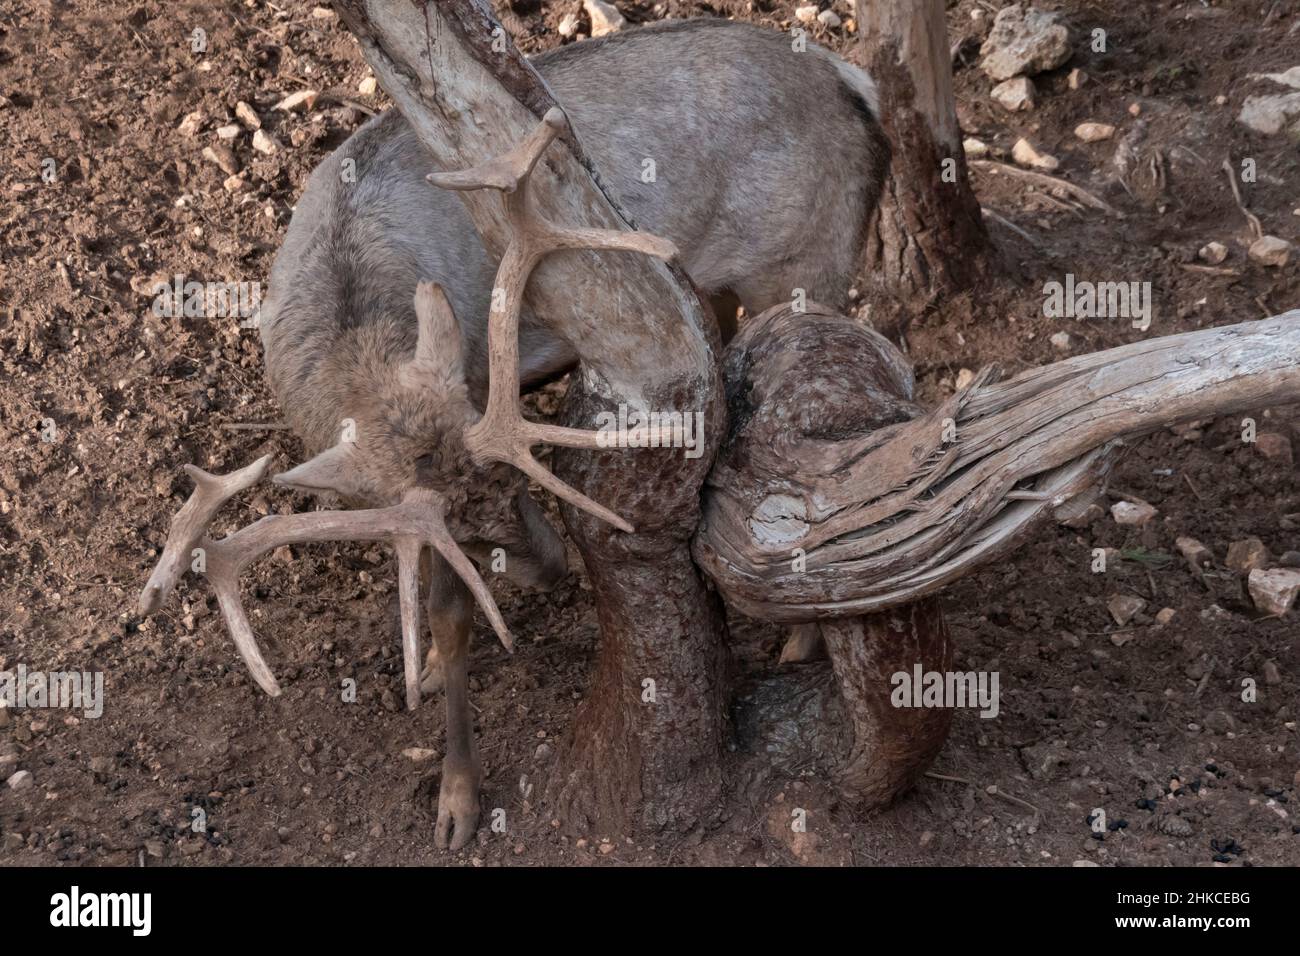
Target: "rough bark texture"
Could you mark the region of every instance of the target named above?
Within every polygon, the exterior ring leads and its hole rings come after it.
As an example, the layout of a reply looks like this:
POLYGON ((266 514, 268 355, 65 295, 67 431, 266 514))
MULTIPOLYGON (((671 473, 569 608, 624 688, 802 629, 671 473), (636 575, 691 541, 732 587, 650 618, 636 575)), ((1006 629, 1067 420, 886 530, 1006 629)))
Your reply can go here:
POLYGON ((1144 341, 1030 370, 1004 383, 990 384, 992 369, 981 371, 972 385, 924 415, 911 403, 910 372, 882 337, 827 312, 794 313, 784 307, 766 312, 748 325, 727 355, 728 396, 736 426, 710 477, 705 524, 694 545, 697 558, 733 607, 766 620, 801 621, 840 617, 898 606, 930 594, 1017 545, 1042 522, 1076 515, 1099 491, 1118 439, 1188 420, 1300 401, 1300 313, 1144 341))
MULTIPOLYGON (((608 835, 640 827, 671 831, 686 830, 710 818, 719 805, 725 725, 718 674, 723 662, 721 609, 689 557, 688 542, 698 520, 699 494, 712 454, 689 460, 678 450, 557 451, 554 469, 575 488, 631 521, 637 533, 626 535, 565 507, 562 512, 589 569, 602 629, 596 678, 547 788, 552 811, 570 829, 596 827, 608 835), (655 681, 654 703, 643 703, 643 680, 655 681)), ((566 400, 565 420, 573 426, 593 427, 595 413, 629 408, 705 413, 705 436, 720 434, 725 426, 716 356, 716 332, 681 269, 640 255, 561 252, 545 260, 528 280, 528 303, 568 342, 582 361, 566 400)), ((541 79, 510 42, 482 0, 343 0, 336 5, 377 75, 443 171, 474 166, 505 152, 526 137, 555 101, 541 79)), ((529 184, 539 213, 562 225, 615 229, 629 225, 613 199, 604 192, 575 135, 551 145, 529 184)), ((490 252, 501 254, 509 232, 500 199, 488 190, 460 194, 490 252)))
POLYGON ((858 57, 875 79, 880 93, 881 121, 893 153, 892 167, 878 210, 868 230, 865 255, 872 282, 902 311, 919 311, 939 295, 970 287, 987 269, 990 248, 979 205, 971 189, 955 109, 943 0, 857 0, 855 6, 862 39, 858 57))

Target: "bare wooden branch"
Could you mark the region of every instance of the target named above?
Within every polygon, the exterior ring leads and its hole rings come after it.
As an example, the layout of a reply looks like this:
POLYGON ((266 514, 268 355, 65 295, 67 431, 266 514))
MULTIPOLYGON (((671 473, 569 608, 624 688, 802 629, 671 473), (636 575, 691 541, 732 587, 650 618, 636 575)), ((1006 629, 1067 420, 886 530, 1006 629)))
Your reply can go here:
POLYGON ((756 617, 787 622, 856 615, 915 601, 1007 551, 1044 520, 1071 516, 1088 505, 1105 478, 1119 440, 1183 421, 1300 400, 1300 311, 1260 321, 1153 339, 1066 360, 994 384, 988 368, 966 389, 927 413, 911 404, 911 379, 897 371, 901 358, 885 340, 821 309, 801 315, 779 307, 756 319, 730 348, 726 362, 732 405, 747 394, 742 421, 710 478, 705 527, 696 539, 695 554, 733 606, 756 617), (891 420, 832 424, 859 403, 863 388, 892 395, 891 420), (776 359, 797 351, 816 356, 815 366, 776 359), (805 402, 822 413, 803 419, 805 402))

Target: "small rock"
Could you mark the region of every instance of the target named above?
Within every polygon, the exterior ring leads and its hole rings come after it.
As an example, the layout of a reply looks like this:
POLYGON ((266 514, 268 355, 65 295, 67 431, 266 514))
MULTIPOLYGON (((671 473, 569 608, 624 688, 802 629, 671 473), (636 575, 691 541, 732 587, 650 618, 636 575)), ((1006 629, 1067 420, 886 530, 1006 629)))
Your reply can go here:
POLYGON ((614 5, 603 0, 583 0, 583 6, 591 22, 592 36, 597 37, 620 30, 626 23, 625 19, 614 5))
POLYGON ((1248 251, 1250 259, 1267 267, 1278 268, 1285 266, 1289 260, 1292 249, 1292 245, 1288 241, 1275 236, 1263 236, 1253 242, 1248 251))
POLYGON ((16 792, 29 789, 34 786, 34 782, 31 772, 24 770, 19 770, 7 778, 6 783, 11 790, 16 792))
POLYGON ((438 757, 438 753, 435 749, 412 747, 403 750, 402 755, 413 762, 418 763, 428 762, 434 760, 438 757))
POLYGON ((10 831, 5 834, 3 841, 3 850, 7 853, 15 853, 22 849, 25 845, 24 838, 18 833, 10 831))
POLYGON ((228 175, 236 175, 240 170, 240 164, 232 151, 223 146, 207 146, 202 151, 202 157, 215 164, 228 175))
POLYGON ((956 379, 955 388, 959 391, 968 387, 973 382, 975 375, 973 371, 967 368, 963 368, 959 370, 956 379))
POLYGON ((993 100, 1007 110, 1013 112, 1032 110, 1036 103, 1036 92, 1033 82, 1026 77, 1015 77, 998 84, 992 89, 990 95, 993 100))
POLYGON ((223 182, 223 186, 228 192, 235 193, 245 191, 248 187, 248 183, 244 178, 238 175, 230 175, 223 182))
POLYGON ((561 19, 557 28, 561 36, 568 38, 574 36, 577 32, 579 28, 579 19, 576 14, 571 12, 565 14, 561 19))
POLYGON ((1074 68, 1070 72, 1067 78, 1067 85, 1070 90, 1078 90, 1087 82, 1088 76, 1085 72, 1078 68, 1074 68))
POLYGON ((1262 668, 1264 679, 1266 684, 1272 686, 1278 686, 1281 682, 1281 677, 1279 669, 1273 660, 1266 660, 1262 668))
POLYGON ((1289 568, 1274 568, 1269 570, 1257 569, 1250 571, 1248 578, 1248 589, 1256 608, 1268 614, 1280 616, 1286 614, 1292 607, 1300 590, 1300 570, 1289 568))
POLYGON ((235 114, 237 119, 249 130, 256 130, 261 128, 261 120, 255 109, 248 103, 244 101, 238 101, 235 107, 235 114))
POLYGON ((164 858, 166 848, 164 843, 160 840, 145 840, 144 847, 146 852, 149 857, 160 859, 164 858))
POLYGON ((1070 335, 1066 332, 1059 332, 1052 335, 1049 340, 1053 348, 1061 352, 1065 352, 1070 349, 1071 341, 1070 335))
POLYGON ((1290 568, 1300 568, 1300 551, 1288 551, 1283 553, 1278 562, 1280 566, 1290 568))
POLYGON ((992 79, 999 82, 1018 75, 1032 75, 1061 66, 1071 57, 1070 33, 1057 14, 1042 12, 1032 7, 1026 8, 1019 4, 1013 4, 998 11, 989 35, 981 47, 981 69, 992 79))
POLYGON ((1207 263, 1216 265, 1222 263, 1226 258, 1228 254, 1228 248, 1223 244, 1217 241, 1213 241, 1201 247, 1198 253, 1198 258, 1207 263))
POLYGON ((1147 601, 1134 595, 1116 594, 1107 601, 1107 608, 1118 625, 1123 626, 1127 624, 1139 613, 1145 609, 1147 601))
POLYGON ((818 7, 814 4, 799 6, 795 8, 795 16, 800 22, 807 23, 811 23, 816 20, 818 13, 818 7))
POLYGON ((1205 567, 1213 565, 1214 559, 1212 552, 1197 540, 1190 537, 1181 536, 1176 539, 1175 545, 1184 558, 1194 570, 1199 571, 1205 567))
POLYGON ((319 96, 318 90, 301 90, 288 95, 275 105, 275 108, 286 112, 306 112, 312 109, 319 96))
POLYGON ((1012 158, 1019 164, 1026 167, 1050 171, 1058 169, 1060 164, 1058 159, 1049 154, 1038 152, 1026 139, 1022 138, 1015 143, 1012 152, 1012 158))
POLYGON ((216 128, 216 133, 219 139, 223 141, 229 141, 233 140, 242 132, 242 128, 237 124, 230 124, 216 128))
POLYGON ((377 77, 372 76, 367 76, 360 81, 358 85, 358 91, 360 95, 367 96, 371 96, 375 95, 378 89, 377 77))
POLYGON ((334 20, 337 16, 334 10, 326 7, 319 6, 312 8, 311 17, 318 20, 334 20))
POLYGON ((254 133, 252 141, 253 148, 259 152, 270 155, 279 149, 279 143, 275 138, 264 130, 259 129, 254 133))
POLYGON ((1225 566, 1230 569, 1242 573, 1248 573, 1254 570, 1264 568, 1270 561, 1270 555, 1265 545, 1257 538, 1253 537, 1233 542, 1229 547, 1225 561, 1225 566))
POLYGON ((976 138, 967 138, 963 140, 963 149, 967 158, 974 159, 982 158, 989 155, 990 149, 988 145, 982 141, 976 138))
POLYGON ((1300 91, 1286 94, 1247 97, 1238 116, 1238 121, 1253 131, 1269 136, 1276 135, 1285 131, 1292 135, 1300 133, 1300 91))
POLYGON ((1222 710, 1216 710, 1206 714, 1201 723, 1207 730, 1220 735, 1235 731, 1235 720, 1226 712, 1222 710))
POLYGON ((1257 450, 1267 459, 1280 462, 1286 465, 1291 465, 1294 461, 1292 446, 1288 436, 1275 432, 1262 432, 1257 435, 1255 445, 1257 450))
POLYGON ((1176 609, 1166 607, 1157 613, 1155 620, 1159 625, 1163 626, 1169 624, 1176 616, 1176 609))
POLYGON ((1111 139, 1115 133, 1116 128, 1108 124, 1093 122, 1085 122, 1077 126, 1074 131, 1077 138, 1084 142, 1092 143, 1111 139))
POLYGON ((194 111, 185 115, 177 128, 182 135, 189 136, 194 136, 199 131, 203 124, 204 118, 203 114, 198 111, 194 111))
POLYGON ((842 22, 840 17, 832 10, 828 8, 822 11, 816 15, 816 19, 824 26, 829 29, 834 29, 840 27, 842 22))
POLYGON ((1147 502, 1118 501, 1111 506, 1111 514, 1116 523, 1123 526, 1143 526, 1156 516, 1159 511, 1147 502))
POLYGON ((293 553, 288 545, 281 545, 272 551, 272 560, 287 564, 291 564, 294 559, 293 553))

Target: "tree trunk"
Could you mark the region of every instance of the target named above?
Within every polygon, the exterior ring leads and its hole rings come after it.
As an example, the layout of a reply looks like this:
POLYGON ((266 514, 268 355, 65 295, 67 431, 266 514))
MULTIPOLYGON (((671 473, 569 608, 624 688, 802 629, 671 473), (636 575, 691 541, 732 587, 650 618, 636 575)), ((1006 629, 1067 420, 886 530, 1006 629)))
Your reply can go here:
POLYGON ((892 165, 877 212, 868 230, 865 254, 871 284, 899 313, 918 313, 940 296, 971 287, 987 270, 991 251, 978 202, 970 186, 956 113, 943 0, 854 0, 861 41, 860 56, 879 88, 881 121, 892 150, 892 165))
MULTIPOLYGON (((564 418, 573 427, 594 428, 596 414, 619 409, 703 412, 709 446, 694 460, 675 449, 556 451, 553 468, 568 483, 633 523, 637 532, 625 535, 564 505, 563 516, 588 568, 601 625, 601 641, 595 679, 546 788, 550 809, 570 830, 597 827, 602 835, 626 833, 637 827, 682 833, 713 817, 721 803, 721 763, 724 746, 723 622, 720 604, 691 560, 688 541, 698 522, 700 491, 725 424, 717 357, 717 333, 681 269, 640 255, 561 251, 542 262, 528 280, 528 304, 581 359, 566 400, 564 418)), ((342 0, 335 4, 377 75, 442 171, 483 164, 526 138, 555 101, 482 0, 342 0)), ((549 147, 528 183, 539 214, 565 226, 627 229, 627 218, 601 185, 576 136, 566 136, 549 147)), ((459 193, 490 252, 499 256, 510 236, 501 201, 490 189, 459 193)))

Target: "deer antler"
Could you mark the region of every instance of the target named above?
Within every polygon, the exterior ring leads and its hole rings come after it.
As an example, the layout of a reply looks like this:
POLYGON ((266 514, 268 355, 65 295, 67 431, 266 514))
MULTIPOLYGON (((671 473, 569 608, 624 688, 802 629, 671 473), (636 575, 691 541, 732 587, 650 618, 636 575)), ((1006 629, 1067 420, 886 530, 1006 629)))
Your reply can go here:
POLYGON ((197 484, 189 499, 173 519, 165 547, 141 595, 138 609, 146 616, 157 611, 176 584, 187 561, 192 559, 214 588, 227 629, 258 685, 274 698, 282 692, 263 657, 239 598, 238 576, 249 563, 277 546, 323 540, 390 540, 396 546, 399 568, 399 600, 402 622, 405 688, 408 708, 414 709, 419 703, 419 561, 424 546, 434 548, 461 577, 485 613, 507 651, 513 651, 513 640, 485 583, 445 526, 445 500, 432 489, 416 488, 407 492, 400 504, 380 509, 352 511, 320 511, 300 514, 267 516, 218 541, 205 536, 212 517, 228 498, 260 481, 272 458, 268 455, 245 468, 224 476, 210 474, 190 464, 184 467, 197 484))
MULTIPOLYGON (((439 188, 462 191, 490 188, 501 191, 511 235, 496 275, 493 304, 488 323, 489 392, 484 416, 465 430, 465 445, 479 465, 494 461, 510 464, 565 501, 629 533, 635 529, 628 522, 555 477, 531 455, 531 446, 541 443, 592 450, 604 446, 599 432, 553 426, 525 420, 519 410, 519 366, 518 333, 524 291, 530 274, 545 256, 556 251, 585 249, 639 252, 669 261, 678 254, 673 242, 643 232, 563 227, 551 223, 538 212, 529 197, 528 182, 537 163, 550 143, 569 128, 567 118, 558 107, 550 108, 535 131, 511 151, 485 163, 464 170, 429 174, 426 179, 439 188)), ((660 429, 652 427, 636 430, 635 440, 652 439, 660 429)))

